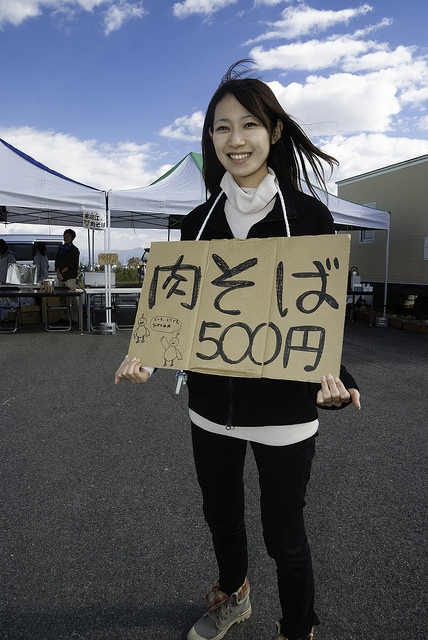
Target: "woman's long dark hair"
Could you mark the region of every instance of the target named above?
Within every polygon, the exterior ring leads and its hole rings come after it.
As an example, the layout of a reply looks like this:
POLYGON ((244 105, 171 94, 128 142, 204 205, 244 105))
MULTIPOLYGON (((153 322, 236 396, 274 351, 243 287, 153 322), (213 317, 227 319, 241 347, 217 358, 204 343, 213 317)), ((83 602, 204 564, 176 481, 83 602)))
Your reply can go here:
POLYGON ((267 162, 279 179, 285 177, 295 189, 302 190, 302 179, 306 182, 313 195, 317 195, 310 181, 308 173, 310 166, 320 187, 326 190, 323 161, 329 165, 331 172, 338 161, 315 146, 301 128, 284 110, 267 84, 256 78, 241 77, 247 70, 239 71, 238 67, 251 62, 250 60, 242 60, 233 64, 222 79, 208 106, 205 117, 202 135, 203 173, 207 190, 213 193, 217 191, 225 171, 216 154, 210 132, 212 131, 216 106, 220 100, 228 94, 233 95, 243 107, 262 122, 271 136, 276 128, 279 119, 284 127, 280 139, 271 147, 267 162))
POLYGON ((35 250, 39 251, 39 253, 43 256, 47 255, 46 254, 46 243, 41 241, 36 241, 34 244, 34 246, 35 250))

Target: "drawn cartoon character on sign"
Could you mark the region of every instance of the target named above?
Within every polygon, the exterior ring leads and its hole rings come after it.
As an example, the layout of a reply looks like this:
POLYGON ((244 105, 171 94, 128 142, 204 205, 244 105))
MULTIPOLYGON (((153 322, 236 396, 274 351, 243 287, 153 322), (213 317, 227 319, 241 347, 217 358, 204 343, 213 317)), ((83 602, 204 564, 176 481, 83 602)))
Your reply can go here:
POLYGON ((138 321, 138 325, 134 332, 134 338, 136 343, 144 343, 145 339, 150 335, 150 332, 146 325, 147 325, 147 320, 143 314, 138 321))
POLYGON ((161 343, 164 349, 164 366, 173 366, 176 359, 181 360, 182 358, 182 354, 177 348, 179 341, 178 337, 174 336, 169 340, 164 336, 161 337, 161 343))

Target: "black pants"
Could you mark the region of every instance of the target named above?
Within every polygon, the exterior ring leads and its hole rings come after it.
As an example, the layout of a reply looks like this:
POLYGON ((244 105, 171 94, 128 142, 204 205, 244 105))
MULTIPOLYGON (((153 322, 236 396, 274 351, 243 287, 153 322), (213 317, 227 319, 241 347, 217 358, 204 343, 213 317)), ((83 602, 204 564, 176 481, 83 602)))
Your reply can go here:
MULTIPOLYGON (((286 637, 297 638, 309 633, 311 627, 319 621, 313 609, 314 601, 314 584, 311 555, 305 531, 303 514, 306 490, 315 451, 315 436, 290 446, 270 446, 251 442, 259 474, 261 513, 264 539, 268 554, 276 561, 279 593, 283 619, 281 630, 286 637)), ((247 541, 244 514, 244 491, 243 474, 247 442, 236 438, 210 433, 192 424, 192 435, 194 455, 198 480, 203 493, 203 511, 211 532, 219 570, 219 579, 222 590, 230 595, 244 583, 248 567, 247 541)))

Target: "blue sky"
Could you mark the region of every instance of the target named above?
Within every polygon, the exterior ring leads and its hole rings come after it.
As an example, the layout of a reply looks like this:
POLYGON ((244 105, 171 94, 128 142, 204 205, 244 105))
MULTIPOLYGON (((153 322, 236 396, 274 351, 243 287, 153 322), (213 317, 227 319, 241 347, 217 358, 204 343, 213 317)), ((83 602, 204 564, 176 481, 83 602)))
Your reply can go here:
MULTIPOLYGON (((222 75, 234 61, 248 56, 255 60, 254 72, 271 85, 286 110, 300 122, 313 140, 341 161, 330 186, 333 191, 335 181, 428 153, 428 43, 426 34, 428 3, 417 0, 381 0, 368 3, 316 0, 307 3, 289 0, 47 0, 1 0, 0 5, 0 75, 3 92, 0 104, 0 136, 34 158, 74 179, 105 189, 142 187, 157 178, 190 151, 199 151, 201 127, 205 108, 222 75)), ((146 246, 155 233, 118 231, 111 243, 123 246, 146 246)), ((24 232, 23 225, 9 225, 8 231, 24 232)))

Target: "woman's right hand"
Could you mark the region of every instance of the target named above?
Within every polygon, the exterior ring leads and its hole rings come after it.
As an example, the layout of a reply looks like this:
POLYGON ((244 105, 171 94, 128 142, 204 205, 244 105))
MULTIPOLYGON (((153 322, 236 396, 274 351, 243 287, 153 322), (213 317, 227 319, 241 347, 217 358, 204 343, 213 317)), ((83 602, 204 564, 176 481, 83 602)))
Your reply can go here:
POLYGON ((142 384, 147 382, 150 376, 150 373, 142 367, 140 359, 134 357, 130 360, 126 357, 122 362, 116 371, 114 380, 115 384, 119 384, 123 378, 134 384, 142 384))

